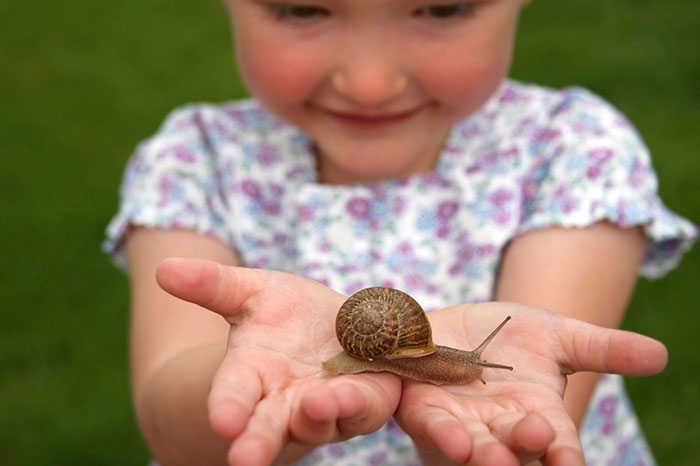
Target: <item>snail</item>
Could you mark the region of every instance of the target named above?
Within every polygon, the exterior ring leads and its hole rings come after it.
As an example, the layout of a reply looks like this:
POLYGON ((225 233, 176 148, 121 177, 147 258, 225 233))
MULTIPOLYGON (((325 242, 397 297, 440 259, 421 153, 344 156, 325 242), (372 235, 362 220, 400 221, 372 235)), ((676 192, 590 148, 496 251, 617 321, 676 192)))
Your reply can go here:
POLYGON ((408 294, 392 288, 373 287, 361 290, 348 298, 340 308, 336 320, 336 332, 339 341, 344 350, 329 360, 323 362, 322 367, 327 373, 335 375, 385 371, 413 379, 438 385, 445 384, 465 384, 477 379, 485 383, 481 373, 484 367, 513 370, 512 367, 480 360, 480 354, 510 318, 509 316, 472 352, 433 344, 430 324, 421 306, 408 294))

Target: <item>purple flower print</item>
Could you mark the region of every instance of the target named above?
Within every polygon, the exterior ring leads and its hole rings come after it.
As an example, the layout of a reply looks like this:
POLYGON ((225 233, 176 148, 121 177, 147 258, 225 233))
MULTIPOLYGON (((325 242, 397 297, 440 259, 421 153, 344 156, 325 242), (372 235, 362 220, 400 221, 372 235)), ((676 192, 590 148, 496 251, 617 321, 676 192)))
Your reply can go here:
POLYGON ((422 275, 415 273, 405 275, 404 280, 405 285, 408 290, 415 290, 420 289, 424 286, 425 281, 422 275))
POLYGON ((338 444, 332 444, 328 446, 328 451, 330 455, 336 458, 340 458, 345 456, 346 452, 342 445, 338 444))
POLYGON ((561 131, 556 129, 544 128, 534 133, 530 140, 530 144, 534 146, 539 146, 550 142, 555 140, 560 137, 561 131))
POLYGON ((159 190, 162 198, 170 197, 171 193, 174 189, 175 184, 171 177, 167 176, 163 176, 160 180, 159 186, 159 190))
POLYGON ((489 200, 493 207, 493 212, 491 217, 496 223, 503 224, 508 222, 511 218, 511 214, 508 209, 508 203, 513 199, 514 195, 510 190, 504 189, 498 189, 489 196, 489 200))
POLYGON ((399 254, 399 255, 403 256, 408 257, 412 256, 413 250, 413 246, 408 242, 404 241, 400 243, 399 244, 396 249, 399 254))
POLYGON ((392 210, 393 214, 400 214, 404 209, 405 204, 405 200, 403 197, 397 196, 397 197, 393 199, 392 210))
POLYGON ((458 203, 454 201, 444 201, 439 204, 435 210, 422 211, 418 216, 416 224, 416 228, 420 231, 434 232, 435 236, 439 238, 444 238, 450 235, 450 221, 456 214, 458 210, 458 203))
POLYGON ((567 186, 561 186, 555 191, 554 198, 557 207, 562 213, 567 214, 573 211, 577 207, 577 203, 576 199, 572 196, 567 186))
POLYGON ((381 282, 379 286, 390 288, 395 288, 395 284, 393 281, 389 280, 384 280, 386 281, 381 282))
POLYGON ((470 174, 483 170, 488 170, 491 172, 501 172, 510 163, 510 159, 517 157, 519 150, 516 148, 511 148, 504 150, 490 150, 479 155, 475 163, 466 168, 466 172, 470 174))
POLYGON ((388 431, 395 435, 404 433, 404 432, 398 424, 394 418, 390 418, 386 425, 387 425, 387 427, 388 431))
POLYGON ((328 277, 308 277, 323 285, 327 287, 331 287, 330 281, 328 277))
POLYGON ((509 222, 511 218, 511 214, 506 210, 504 209, 498 209, 493 213, 492 218, 496 223, 500 224, 504 224, 509 222))
POLYGON ((383 464, 386 459, 387 454, 385 453, 387 452, 377 452, 372 455, 369 459, 369 464, 373 466, 375 466, 383 464))
POLYGON ((369 217, 370 211, 370 203, 369 199, 356 197, 349 200, 346 206, 346 208, 350 215, 357 219, 365 219, 369 217))
POLYGON ((467 262, 471 260, 474 254, 473 255, 474 250, 471 245, 467 244, 459 248, 457 255, 460 261, 465 262, 467 262))
POLYGON ((266 200, 261 202, 262 209, 265 214, 271 215, 275 215, 280 213, 281 207, 280 203, 274 200, 266 200))
POLYGON ((280 198, 283 195, 284 191, 284 187, 279 184, 275 183, 271 183, 268 187, 269 191, 272 196, 276 198, 280 198))
POLYGON ((522 201, 522 205, 521 207, 524 211, 524 207, 535 198, 539 188, 539 186, 536 180, 532 178, 528 178, 523 182, 522 187, 522 195, 523 193, 522 201))
POLYGON ((354 264, 348 263, 339 266, 335 269, 342 275, 347 275, 357 270, 357 268, 354 264))
POLYGON ((504 189, 498 189, 489 196, 490 200, 494 206, 501 208, 513 198, 513 194, 510 190, 504 189))
POLYGON ((304 205, 297 207, 297 218, 300 222, 304 222, 312 220, 314 216, 314 211, 311 207, 304 205))
POLYGON ((499 97, 499 101, 502 103, 508 103, 517 102, 521 98, 521 94, 517 92, 511 87, 506 87, 503 91, 499 97))
POLYGON ((458 210, 458 206, 457 202, 451 201, 446 201, 439 204, 437 209, 438 219, 441 221, 446 221, 452 218, 458 210))
POLYGON ((445 238, 449 236, 450 230, 448 226, 446 225, 442 225, 437 228, 437 229, 435 233, 438 238, 445 238))
POLYGON ((359 281, 354 281, 347 284, 344 289, 344 293, 347 295, 351 295, 355 293, 364 287, 363 283, 359 281))
POLYGON ((392 218, 390 207, 385 198, 381 197, 370 200, 364 197, 352 197, 346 204, 346 209, 350 216, 358 222, 355 226, 356 229, 355 234, 361 234, 365 233, 367 229, 375 231, 381 228, 388 228, 392 218))
POLYGON ((488 244, 484 245, 478 246, 474 249, 478 257, 486 257, 490 255, 494 254, 496 248, 491 244, 488 244))
POLYGON ((606 148, 604 149, 595 149, 588 152, 588 156, 590 161, 595 164, 598 165, 608 162, 612 158, 613 152, 611 149, 606 148))
POLYGON ((196 158, 193 152, 185 147, 185 146, 181 144, 173 147, 173 153, 177 161, 183 163, 188 164, 192 164, 196 162, 196 158))
POLYGON ((248 196, 254 199, 260 199, 262 196, 260 186, 257 182, 247 179, 242 181, 241 186, 241 190, 248 196))
POLYGON ((602 171, 602 167, 611 159, 613 154, 610 149, 596 149, 588 152, 587 156, 590 164, 588 169, 586 173, 588 178, 593 180, 600 176, 602 171))
POLYGON ((602 399, 599 403, 598 407, 598 411, 605 416, 610 417, 613 415, 617 406, 617 396, 610 395, 602 399))
POLYGON ((614 428, 615 422, 615 412, 617 407, 618 401, 617 397, 614 395, 609 395, 600 401, 597 409, 602 421, 601 423, 600 430, 603 435, 609 435, 614 428))
POLYGON ((254 215, 260 216, 261 214, 268 215, 278 215, 281 211, 281 205, 280 200, 284 191, 282 186, 272 183, 266 186, 264 191, 262 186, 257 182, 250 179, 245 179, 240 183, 240 188, 243 193, 253 201, 249 206, 249 211, 254 215), (266 190, 267 195, 264 195, 266 190))
POLYGON ((309 262, 303 265, 302 270, 303 274, 306 275, 310 274, 312 272, 322 268, 322 267, 321 263, 317 261, 312 261, 314 262, 309 262))
POLYGON ((642 161, 635 157, 631 171, 631 175, 630 182, 632 187, 637 188, 643 185, 648 172, 648 168, 642 161))
POLYGON ((178 131, 183 130, 188 130, 192 126, 196 126, 198 119, 195 113, 191 113, 185 116, 178 116, 173 122, 173 128, 178 131))
POLYGON ((454 243, 457 247, 455 260, 448 269, 448 273, 452 277, 463 275, 469 276, 477 272, 481 271, 484 267, 488 268, 496 255, 497 248, 492 244, 486 243, 480 244, 471 242, 467 234, 463 233, 458 236, 454 243))
POLYGON ((157 203, 157 207, 163 207, 183 197, 182 186, 176 183, 174 179, 169 176, 162 176, 159 183, 159 199, 157 203))
POLYGON ((258 152, 256 155, 256 159, 259 164, 264 167, 268 167, 275 164, 279 160, 279 155, 277 147, 267 144, 262 143, 260 147, 258 152))
POLYGON ((279 232, 280 233, 276 233, 273 237, 273 244, 280 246, 282 246, 286 245, 289 239, 289 235, 285 233, 279 232))
POLYGON ((308 172, 305 167, 301 166, 294 166, 286 172, 285 177, 286 179, 291 181, 300 177, 306 177, 306 176, 308 172))

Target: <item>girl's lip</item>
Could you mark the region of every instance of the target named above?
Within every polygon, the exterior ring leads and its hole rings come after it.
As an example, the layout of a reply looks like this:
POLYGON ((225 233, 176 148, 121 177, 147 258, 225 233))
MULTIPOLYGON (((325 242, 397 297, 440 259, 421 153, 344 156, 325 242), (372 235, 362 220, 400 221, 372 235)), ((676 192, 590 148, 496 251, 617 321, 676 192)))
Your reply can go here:
POLYGON ((409 119, 416 114, 421 111, 423 107, 419 106, 408 110, 388 113, 374 114, 355 113, 351 112, 337 111, 329 109, 324 109, 324 112, 347 125, 353 126, 366 129, 375 129, 400 123, 409 119))

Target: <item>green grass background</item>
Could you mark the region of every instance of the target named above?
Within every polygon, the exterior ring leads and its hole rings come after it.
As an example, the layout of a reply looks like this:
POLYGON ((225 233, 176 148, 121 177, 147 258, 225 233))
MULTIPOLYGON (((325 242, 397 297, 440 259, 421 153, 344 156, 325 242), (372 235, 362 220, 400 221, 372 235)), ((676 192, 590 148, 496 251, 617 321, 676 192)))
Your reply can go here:
MULTIPOLYGON (((28 2, 0 0, 0 355, 0 465, 143 465, 149 458, 135 427, 128 392, 126 355, 128 294, 125 277, 99 252, 105 226, 117 206, 116 192, 123 167, 136 142, 154 131, 171 108, 192 101, 217 101, 244 96, 233 63, 227 22, 217 1, 151 0, 28 2)), ((609 99, 637 125, 654 154, 662 196, 670 207, 696 222, 700 221, 700 170, 698 142, 700 135, 700 4, 694 0, 535 0, 523 16, 513 70, 514 77, 554 86, 582 84, 609 99)), ((628 385, 653 449, 662 465, 700 465, 700 453, 694 444, 700 437, 700 362, 698 358, 700 251, 696 247, 668 277, 658 282, 640 281, 624 327, 655 336, 668 344, 671 357, 667 370, 657 377, 630 380, 628 385)))

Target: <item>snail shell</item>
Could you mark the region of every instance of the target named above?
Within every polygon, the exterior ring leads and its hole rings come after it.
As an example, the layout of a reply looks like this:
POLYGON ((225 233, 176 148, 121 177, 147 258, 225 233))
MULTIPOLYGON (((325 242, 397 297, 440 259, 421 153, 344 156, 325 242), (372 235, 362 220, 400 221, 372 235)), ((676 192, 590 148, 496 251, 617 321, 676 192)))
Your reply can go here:
POLYGON ((322 364, 325 371, 331 374, 354 374, 364 372, 391 372, 398 375, 435 384, 463 384, 478 379, 485 383, 481 375, 484 367, 498 368, 512 370, 512 367, 483 361, 479 358, 483 350, 510 318, 509 315, 473 352, 435 345, 432 340, 432 332, 426 314, 417 302, 407 294, 395 289, 378 287, 361 290, 346 300, 339 310, 336 320, 336 331, 338 339, 344 351, 322 364))
POLYGON ((343 349, 351 355, 361 359, 372 360, 378 358, 394 359, 404 357, 419 357, 434 353, 438 349, 432 340, 431 328, 425 313, 418 303, 408 294, 388 288, 374 287, 359 291, 344 302, 339 311, 336 320, 336 334, 343 349))

